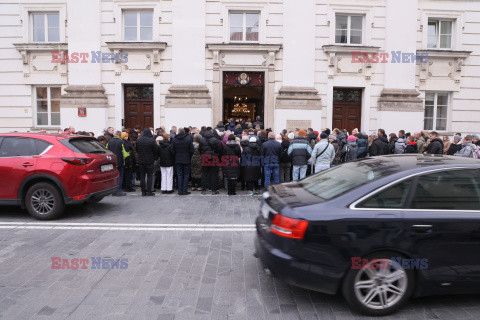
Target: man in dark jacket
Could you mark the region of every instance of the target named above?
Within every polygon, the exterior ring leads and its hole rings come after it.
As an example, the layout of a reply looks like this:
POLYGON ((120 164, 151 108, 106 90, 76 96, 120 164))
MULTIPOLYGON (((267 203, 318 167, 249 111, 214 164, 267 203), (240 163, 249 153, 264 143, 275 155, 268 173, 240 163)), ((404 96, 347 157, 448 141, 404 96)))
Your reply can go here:
POLYGON ((379 135, 372 134, 372 137, 374 137, 374 139, 371 145, 369 150, 370 156, 374 156, 387 155, 389 152, 388 140, 385 135, 384 135, 379 132, 379 135))
POLYGON ((107 149, 111 151, 115 154, 117 161, 117 169, 120 175, 119 178, 119 182, 118 189, 114 196, 125 196, 127 193, 122 192, 122 188, 124 172, 124 147, 123 142, 121 139, 121 131, 116 131, 114 138, 109 141, 107 145, 107 149))
POLYGON ((212 189, 212 194, 218 194, 218 169, 220 165, 219 157, 222 153, 222 149, 223 147, 221 141, 217 139, 214 135, 211 127, 208 127, 204 133, 202 138, 199 143, 199 150, 202 157, 202 194, 206 194, 208 186, 212 189))
POLYGON ((438 133, 434 131, 433 130, 430 134, 430 143, 425 150, 427 150, 423 153, 428 154, 432 154, 443 155, 443 151, 444 147, 443 141, 439 138, 438 133))
POLYGON ((305 137, 307 133, 303 130, 299 130, 298 135, 291 142, 290 146, 288 150, 288 154, 292 160, 293 170, 292 168, 293 175, 292 180, 295 181, 300 180, 305 178, 307 170, 308 165, 308 161, 310 158, 313 150, 305 137))
POLYGON ((154 196, 153 190, 154 176, 154 162, 158 155, 158 147, 153 138, 152 131, 148 128, 144 128, 142 135, 137 140, 135 146, 136 152, 137 150, 139 160, 138 161, 142 196, 154 196))
POLYGON ((190 175, 190 171, 191 159, 194 153, 194 149, 193 142, 191 138, 185 131, 183 128, 180 128, 172 143, 172 152, 174 156, 175 160, 175 164, 177 172, 178 186, 178 195, 189 195, 190 193, 187 188, 190 175))
POLYGON ((416 144, 415 139, 413 136, 409 136, 407 139, 407 145, 405 149, 405 154, 412 153, 416 153, 418 152, 417 148, 418 150, 417 142, 416 144))
POLYGON ((279 183, 279 164, 282 157, 283 149, 282 151, 281 143, 275 140, 275 133, 271 131, 268 135, 268 140, 262 144, 261 149, 261 155, 264 162, 264 168, 265 180, 264 185, 266 189, 270 183, 272 172, 274 179, 274 183, 279 183))

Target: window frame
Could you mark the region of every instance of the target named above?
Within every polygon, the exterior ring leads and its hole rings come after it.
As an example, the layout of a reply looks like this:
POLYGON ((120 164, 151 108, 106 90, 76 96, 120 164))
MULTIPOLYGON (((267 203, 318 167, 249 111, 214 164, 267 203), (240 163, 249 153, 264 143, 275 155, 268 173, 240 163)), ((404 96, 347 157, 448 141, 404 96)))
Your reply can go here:
POLYGON ((449 127, 449 123, 448 122, 450 110, 451 100, 451 96, 450 92, 436 91, 426 91, 425 93, 424 104, 424 124, 423 126, 424 130, 442 132, 447 132, 449 127), (439 119, 437 116, 438 108, 438 95, 441 94, 446 94, 447 96, 446 114, 446 118, 440 118, 440 119, 445 119, 446 121, 445 129, 438 129, 437 126, 437 120, 439 119), (432 128, 430 129, 426 129, 425 122, 426 116, 425 118, 426 104, 427 99, 426 98, 427 94, 434 94, 433 114, 432 123, 432 128))
MULTIPOLYGON (((337 45, 355 45, 360 46, 365 45, 365 25, 366 15, 361 13, 356 14, 352 13, 346 13, 336 12, 335 14, 334 31, 334 43, 337 45), (351 43, 351 30, 352 32, 351 23, 352 17, 360 17, 362 18, 361 41, 360 43, 351 43), (337 30, 344 30, 342 29, 337 29, 337 16, 346 16, 347 18, 347 42, 345 43, 340 42, 336 42, 337 34, 337 30)), ((354 30, 358 31, 357 29, 354 30)))
POLYGON ((410 179, 401 180, 403 181, 396 182, 387 188, 384 189, 377 193, 373 194, 357 204, 358 208, 361 209, 381 209, 379 210, 388 209, 405 209, 409 205, 412 198, 412 192, 415 188, 418 177, 414 177, 410 179), (401 184, 407 183, 409 182, 410 183, 406 196, 405 201, 401 207, 384 208, 378 207, 363 207, 362 205, 382 193, 396 187, 401 184))
POLYGON ((449 50, 451 50, 454 46, 454 37, 455 23, 456 23, 455 19, 449 18, 437 18, 429 17, 427 21, 427 49, 449 50), (441 31, 441 24, 444 22, 449 22, 451 23, 450 34, 450 46, 448 47, 442 47, 440 46, 441 42, 441 36, 444 35, 449 35, 447 34, 442 34, 441 31), (429 47, 428 44, 428 38, 430 37, 429 30, 429 26, 431 22, 435 22, 437 27, 436 42, 436 46, 434 47, 429 47))
POLYGON ((29 16, 31 28, 30 35, 31 33, 31 39, 30 37, 31 42, 36 43, 61 43, 61 33, 60 16, 60 12, 58 11, 38 11, 36 12, 29 12, 29 16), (34 19, 34 15, 43 15, 44 20, 44 24, 43 28, 44 32, 44 41, 35 41, 34 36, 34 30, 37 29, 41 29, 39 28, 35 28, 34 19), (54 28, 49 27, 48 22, 48 15, 50 14, 54 14, 58 15, 58 27, 54 28), (50 42, 48 30, 51 29, 58 29, 58 41, 51 41, 50 42))
POLYGON ((2 147, 4 142, 8 139, 24 139, 28 140, 32 145, 33 143, 33 147, 35 150, 35 154, 29 155, 12 156, 8 156, 2 157, 1 152, 0 155, 0 159, 11 158, 19 158, 32 157, 39 156, 40 154, 38 151, 37 142, 36 144, 35 138, 26 137, 16 136, 6 136, 2 141, 1 145, 0 143, 0 148, 2 147))
MULTIPOLYGON (((153 8, 147 8, 137 9, 127 8, 122 10, 122 20, 121 18, 122 23, 121 27, 122 31, 122 41, 129 42, 154 42, 154 23, 155 13, 153 8), (125 31, 127 27, 125 24, 126 19, 125 18, 125 13, 136 13, 137 23, 135 27, 136 29, 136 40, 126 40, 125 35, 125 31), (151 26, 145 26, 151 28, 151 39, 147 40, 143 40, 139 37, 141 37, 141 30, 142 28, 141 23, 141 19, 140 14, 145 12, 152 13, 152 22, 151 26)), ((129 28, 133 28, 132 26, 128 26, 129 28)))
POLYGON ((466 170, 480 170, 480 167, 470 166, 465 166, 461 167, 445 167, 434 169, 424 171, 415 173, 402 177, 400 179, 391 182, 379 188, 377 188, 369 192, 365 195, 359 198, 347 207, 353 211, 404 211, 437 212, 441 211, 446 212, 469 212, 480 213, 480 209, 478 210, 474 210, 440 209, 414 209, 410 208, 410 207, 414 193, 416 190, 418 178, 422 176, 439 172, 449 171, 466 170), (401 183, 409 179, 413 179, 411 188, 410 188, 405 207, 403 208, 362 208, 356 206, 360 204, 381 192, 400 183, 401 183))
POLYGON ((243 10, 245 11, 237 10, 229 10, 228 13, 228 39, 230 43, 259 43, 260 41, 261 17, 261 11, 251 10, 243 10), (246 40, 247 30, 248 26, 247 25, 247 14, 257 14, 258 16, 258 38, 256 41, 246 40), (231 15, 234 14, 241 14, 243 15, 242 24, 242 40, 231 40, 231 15))
MULTIPOLYGON (((33 87, 34 107, 34 128, 57 128, 61 126, 61 118, 59 124, 51 124, 51 117, 52 113, 51 108, 51 88, 60 88, 60 96, 62 93, 62 87, 58 85, 39 85, 33 87), (38 99, 37 92, 37 88, 47 88, 47 113, 46 111, 48 123, 47 125, 38 125, 38 102, 46 99, 38 99)), ((53 113, 58 113, 60 117, 61 117, 61 106, 60 111, 53 113)), ((62 99, 54 99, 54 101, 59 101, 62 99)), ((44 113, 46 112, 41 112, 44 113)))
POLYGON ((58 13, 59 17, 59 42, 37 42, 46 44, 50 43, 54 44, 61 43, 65 43, 66 39, 66 27, 65 25, 67 17, 66 14, 66 3, 44 3, 40 4, 32 3, 27 3, 23 4, 19 4, 20 18, 23 28, 22 32, 23 38, 23 42, 28 43, 38 43, 33 41, 33 14, 58 13))

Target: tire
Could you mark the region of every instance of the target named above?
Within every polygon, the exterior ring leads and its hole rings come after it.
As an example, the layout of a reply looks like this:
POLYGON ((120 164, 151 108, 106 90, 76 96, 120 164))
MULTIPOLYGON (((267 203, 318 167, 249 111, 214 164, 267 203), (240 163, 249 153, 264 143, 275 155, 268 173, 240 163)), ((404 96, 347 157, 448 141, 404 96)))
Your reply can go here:
POLYGON ((95 204, 103 200, 104 197, 96 197, 94 198, 89 199, 85 202, 88 204, 95 204))
POLYGON ((55 219, 61 216, 66 208, 60 191, 52 184, 45 182, 41 182, 35 184, 28 189, 25 199, 25 205, 30 215, 39 220, 48 220, 55 219))
POLYGON ((351 308, 359 313, 371 316, 382 316, 394 313, 398 310, 409 300, 413 293, 415 284, 415 277, 413 269, 405 270, 395 261, 391 260, 392 257, 398 257, 405 258, 397 253, 387 252, 379 252, 363 257, 370 262, 366 265, 371 267, 373 259, 383 259, 385 264, 377 264, 377 269, 367 268, 362 265, 362 269, 350 269, 345 278, 342 287, 342 292, 345 299, 351 308))

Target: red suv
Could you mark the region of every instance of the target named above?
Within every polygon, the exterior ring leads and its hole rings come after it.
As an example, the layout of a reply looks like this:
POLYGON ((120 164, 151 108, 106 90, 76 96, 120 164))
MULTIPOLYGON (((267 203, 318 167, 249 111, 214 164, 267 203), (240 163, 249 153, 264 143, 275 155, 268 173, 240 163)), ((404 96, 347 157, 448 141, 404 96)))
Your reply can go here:
POLYGON ((74 135, 25 133, 11 133, 7 134, 0 134, 0 204, 7 204, 20 205, 28 210, 33 217, 44 220, 58 218, 64 211, 65 205, 86 202, 98 202, 106 196, 114 193, 118 190, 119 175, 116 169, 116 157, 94 138, 74 135))

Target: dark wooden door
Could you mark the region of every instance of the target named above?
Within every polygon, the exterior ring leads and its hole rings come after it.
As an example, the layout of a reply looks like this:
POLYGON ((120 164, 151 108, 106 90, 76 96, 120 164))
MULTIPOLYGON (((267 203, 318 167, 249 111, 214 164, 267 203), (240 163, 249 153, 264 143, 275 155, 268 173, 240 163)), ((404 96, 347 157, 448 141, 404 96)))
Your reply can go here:
POLYGON ((362 107, 361 105, 362 89, 338 88, 334 88, 333 97, 333 123, 331 127, 341 129, 346 129, 351 133, 353 129, 357 128, 361 131, 361 111, 362 107))
POLYGON ((153 127, 153 119, 154 115, 153 108, 153 85, 125 85, 124 89, 125 95, 124 105, 125 115, 125 128, 133 128, 137 125, 139 125, 143 128, 148 127, 153 127))

